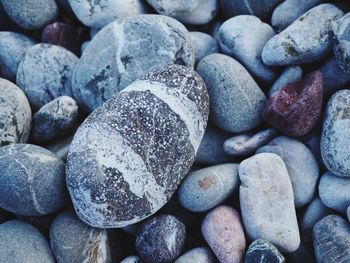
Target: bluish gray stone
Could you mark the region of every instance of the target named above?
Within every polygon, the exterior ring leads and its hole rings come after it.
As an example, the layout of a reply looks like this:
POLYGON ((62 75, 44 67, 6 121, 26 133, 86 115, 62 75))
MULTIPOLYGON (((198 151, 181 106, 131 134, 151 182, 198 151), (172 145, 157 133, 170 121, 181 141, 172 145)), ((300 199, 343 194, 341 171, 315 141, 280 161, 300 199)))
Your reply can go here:
POLYGON ((278 91, 284 87, 288 84, 292 82, 299 81, 301 80, 303 75, 302 68, 299 66, 289 66, 283 71, 277 79, 272 86, 269 91, 269 97, 271 97, 271 95, 277 91, 278 91))
POLYGON ((208 55, 219 52, 219 49, 217 41, 211 36, 205 33, 194 31, 189 33, 194 47, 195 57, 195 62, 196 64, 203 58, 208 55))
POLYGON ((128 257, 121 261, 121 263, 142 263, 141 259, 137 256, 128 256, 128 257))
POLYGON ((83 54, 86 49, 88 45, 91 41, 85 41, 81 46, 81 54, 83 54))
POLYGON ((246 253, 244 263, 284 263, 285 259, 275 246, 268 241, 262 239, 258 239, 251 243, 246 253))
POLYGON ((194 263, 192 262, 201 263, 215 263, 217 262, 217 258, 216 260, 215 256, 211 250, 205 247, 196 247, 198 248, 194 248, 188 251, 177 259, 174 263, 194 263))

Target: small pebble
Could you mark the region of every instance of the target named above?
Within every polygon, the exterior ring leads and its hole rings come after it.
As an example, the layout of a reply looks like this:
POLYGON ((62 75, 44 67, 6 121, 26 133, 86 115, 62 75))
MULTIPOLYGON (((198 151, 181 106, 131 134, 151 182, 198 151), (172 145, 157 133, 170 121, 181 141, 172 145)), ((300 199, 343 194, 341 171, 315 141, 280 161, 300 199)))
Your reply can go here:
POLYGON ((205 247, 198 247, 188 251, 177 259, 174 263, 194 263, 192 262, 201 263, 216 263, 217 261, 211 250, 205 247))
POLYGON ((268 241, 262 239, 258 239, 253 242, 249 247, 246 253, 244 263, 285 263, 285 259, 281 253, 279 252, 277 248, 268 241))
POLYGON ((119 263, 142 263, 141 259, 137 256, 130 256, 126 258, 119 263))
POLYGON ((197 65, 199 61, 206 56, 214 53, 218 53, 219 49, 217 41, 211 36, 205 33, 194 31, 189 33, 194 47, 195 57, 195 62, 197 65))
POLYGON ((275 92, 280 90, 290 83, 298 81, 301 81, 302 79, 303 74, 302 69, 300 66, 290 66, 286 68, 280 75, 269 90, 269 97, 271 97, 275 92))

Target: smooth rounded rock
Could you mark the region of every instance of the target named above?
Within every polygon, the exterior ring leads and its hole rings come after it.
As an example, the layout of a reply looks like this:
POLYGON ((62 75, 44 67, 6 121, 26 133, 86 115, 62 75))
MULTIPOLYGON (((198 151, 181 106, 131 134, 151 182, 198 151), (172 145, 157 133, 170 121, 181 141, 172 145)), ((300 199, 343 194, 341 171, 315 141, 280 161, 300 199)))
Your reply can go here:
POLYGON ((219 49, 217 41, 211 36, 205 33, 194 31, 189 33, 194 47, 195 57, 195 62, 196 64, 203 58, 208 55, 219 52, 219 49))
POLYGON ((122 260, 121 263, 142 263, 141 259, 137 256, 128 256, 128 257, 122 260))
POLYGON ((174 263, 194 263, 192 262, 201 263, 216 263, 217 261, 211 250, 205 247, 198 247, 188 251, 177 259, 174 263))
POLYGON ((285 259, 281 253, 279 252, 277 248, 268 241, 262 239, 258 239, 253 242, 249 247, 246 253, 244 263, 284 263, 285 259))
POLYGON ((271 97, 273 93, 280 90, 290 83, 302 80, 303 73, 302 70, 303 69, 299 66, 289 66, 291 67, 287 67, 280 75, 269 90, 269 97, 271 97))

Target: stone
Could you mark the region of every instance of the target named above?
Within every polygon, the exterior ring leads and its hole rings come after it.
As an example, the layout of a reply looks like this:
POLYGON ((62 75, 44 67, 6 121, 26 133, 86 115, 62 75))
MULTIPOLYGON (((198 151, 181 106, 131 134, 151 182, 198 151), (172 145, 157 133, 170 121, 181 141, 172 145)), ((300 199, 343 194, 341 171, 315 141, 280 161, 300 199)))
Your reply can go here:
POLYGON ((189 173, 180 185, 178 195, 180 203, 187 209, 193 212, 202 212, 210 210, 223 202, 230 196, 237 191, 239 186, 238 171, 238 164, 229 163, 231 164, 222 164, 208 167, 189 173))
POLYGON ((346 213, 347 215, 348 221, 350 221, 350 205, 347 209, 346 213))
POLYGON ((252 75, 258 79, 268 83, 272 83, 276 79, 277 75, 274 69, 266 65, 262 62, 261 55, 262 50, 267 42, 276 34, 270 25, 262 22, 258 17, 250 15, 238 15, 224 22, 219 31, 218 40, 221 49, 224 54, 231 56, 241 63, 252 75))
POLYGON ((301 16, 283 31, 272 38, 268 41, 262 51, 262 60, 267 65, 271 65, 280 66, 297 64, 310 63, 320 59, 326 57, 331 49, 331 43, 329 35, 329 31, 331 28, 331 21, 339 18, 343 15, 343 11, 331 4, 322 4, 313 8, 301 16))
POLYGON ((62 47, 49 44, 37 44, 30 48, 20 63, 18 69, 16 83, 25 93, 34 111, 36 111, 47 103, 58 97, 63 95, 72 96, 72 90, 71 81, 74 69, 79 59, 74 54, 62 47))
POLYGON ((136 250, 143 260, 150 263, 162 263, 173 262, 181 253, 186 237, 186 229, 184 224, 175 217, 171 215, 160 215, 144 222, 140 231, 136 238, 135 244, 136 250))
POLYGON ((258 239, 251 243, 246 253, 244 263, 284 263, 285 259, 281 253, 279 252, 277 248, 268 241, 262 239, 258 239))
POLYGON ((59 138, 67 134, 74 129, 77 124, 78 120, 78 107, 74 99, 70 97, 66 96, 61 96, 46 104, 42 107, 34 114, 33 119, 33 124, 32 135, 33 139, 37 142, 45 142, 54 139, 59 138))
POLYGON ((263 119, 273 127, 280 130, 288 136, 297 137, 305 135, 310 132, 320 118, 321 116, 321 110, 323 98, 323 78, 321 72, 316 71, 306 76, 302 81, 293 82, 288 84, 283 88, 273 94, 268 100, 265 105, 262 113, 263 119))
POLYGON ((206 57, 200 61, 197 67, 197 71, 204 81, 208 89, 210 100, 210 117, 212 122, 220 128, 226 131, 237 133, 250 130, 258 126, 261 122, 261 114, 266 98, 264 94, 257 84, 247 71, 239 62, 228 56, 220 54, 213 54, 206 57))
POLYGON ((27 144, 13 144, 4 147, 0 147, 0 169, 2 172, 0 175, 0 187, 3 191, 0 191, 0 207, 6 210, 19 215, 34 216, 39 216, 53 213, 63 208, 68 203, 68 197, 65 184, 65 165, 63 161, 47 150, 39 146, 27 144))
POLYGON ((141 259, 137 256, 130 256, 121 261, 121 263, 142 263, 141 259))
POLYGON ((33 1, 23 0, 10 0, 12 1, 4 0, 0 0, 2 4, 4 9, 11 19, 21 27, 27 30, 33 30, 40 29, 57 18, 58 13, 58 9, 55 0, 37 0, 33 1))
POLYGON ((86 41, 82 43, 80 50, 81 54, 83 54, 86 49, 88 45, 91 41, 86 41))
POLYGON ((28 139, 30 134, 32 114, 30 106, 28 101, 25 95, 22 90, 12 83, 10 81, 0 78, 0 109, 1 107, 0 116, 0 147, 6 145, 16 143, 25 143, 28 139))
POLYGON ((241 162, 239 169, 239 176, 241 181, 240 190, 240 203, 242 218, 246 233, 251 240, 254 240, 262 238, 270 242, 274 245, 282 252, 290 253, 295 251, 299 248, 300 240, 299 231, 294 202, 292 185, 289 177, 287 169, 283 161, 278 155, 271 153, 259 153, 241 162))
POLYGON ((194 31, 189 33, 194 47, 195 59, 195 63, 198 64, 198 62, 206 56, 214 53, 218 53, 219 51, 218 43, 217 42, 213 37, 208 34, 196 31, 194 31))
POLYGON ((317 129, 316 131, 310 133, 305 136, 300 138, 303 143, 310 149, 317 161, 320 167, 324 168, 325 166, 322 159, 320 147, 321 135, 321 131, 317 129))
POLYGON ((201 227, 203 236, 206 241, 216 256, 220 263, 238 263, 243 261, 246 245, 246 241, 241 221, 240 216, 236 210, 228 206, 219 206, 213 210, 208 213, 204 219, 201 227))
POLYGON ((350 228, 349 223, 344 220, 344 219, 337 215, 329 215, 318 222, 315 226, 313 231, 313 235, 314 247, 316 258, 318 263, 329 263, 348 262, 350 255, 350 228))
POLYGON ((56 156, 60 158, 64 161, 66 161, 69 150, 70 145, 73 139, 75 132, 75 131, 57 140, 51 141, 46 144, 45 144, 42 146, 56 155, 56 156))
POLYGON ((181 181, 190 170, 206 127, 209 109, 209 100, 207 90, 203 81, 196 72, 186 67, 178 65, 171 65, 149 73, 135 82, 90 114, 75 134, 68 156, 67 165, 67 183, 73 203, 80 219, 91 226, 103 228, 109 228, 122 227, 136 223, 153 214, 167 202, 176 190, 181 181))
POLYGON ((96 35, 86 48, 75 70, 72 82, 74 98, 78 101, 78 104, 88 111, 92 111, 108 99, 115 95, 142 75, 154 70, 170 64, 178 64, 193 68, 194 64, 194 53, 193 48, 188 31, 181 23, 169 17, 158 15, 141 15, 119 19, 105 27, 96 35))
POLYGON ((300 66, 289 66, 283 71, 277 79, 269 90, 269 97, 271 97, 275 92, 280 90, 290 83, 298 81, 301 81, 302 79, 303 74, 302 69, 300 66))
POLYGON ((321 152, 324 163, 328 170, 334 174, 341 177, 350 177, 350 154, 348 144, 350 137, 350 90, 347 89, 336 92, 330 99, 328 102, 323 124, 321 140, 321 152))
POLYGON ((198 248, 194 248, 188 251, 177 259, 174 263, 194 263, 192 262, 201 263, 216 263, 217 261, 211 250, 205 247, 196 247, 198 248))
POLYGON ((316 159, 312 153, 304 144, 297 140, 286 136, 281 136, 270 141, 267 145, 262 147, 257 150, 257 153, 274 153, 281 157, 286 167, 292 184, 295 207, 298 208, 303 206, 310 202, 315 194, 319 177, 319 167, 316 159))
POLYGON ((55 263, 55 259, 53 255, 51 250, 50 245, 44 236, 34 227, 30 224, 22 221, 16 220, 13 220, 0 224, 0 237, 1 235, 0 244, 1 248, 0 252, 0 256, 1 262, 22 263, 24 262, 29 263, 55 263))
POLYGON ((13 82, 15 82, 18 66, 27 51, 31 47, 35 44, 34 40, 33 40, 25 35, 19 33, 11 32, 6 32, 2 31, 4 32, 0 32, 0 76, 13 82))

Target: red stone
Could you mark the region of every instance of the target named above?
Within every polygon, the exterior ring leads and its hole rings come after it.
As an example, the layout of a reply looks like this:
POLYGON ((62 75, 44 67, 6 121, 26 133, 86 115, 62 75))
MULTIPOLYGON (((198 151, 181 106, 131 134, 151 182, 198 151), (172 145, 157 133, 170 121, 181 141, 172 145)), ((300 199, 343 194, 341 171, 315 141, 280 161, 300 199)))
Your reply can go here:
POLYGON ((287 84, 285 87, 273 94, 269 100, 266 103, 263 110, 263 119, 273 127, 290 136, 296 137, 305 135, 310 132, 321 116, 321 112, 323 95, 323 77, 320 71, 315 71, 305 77, 302 81, 298 81, 287 84))

